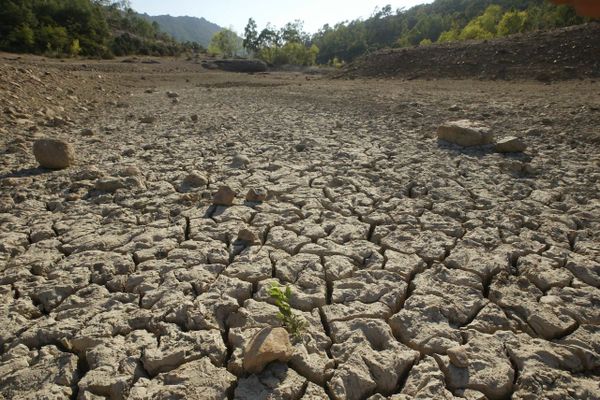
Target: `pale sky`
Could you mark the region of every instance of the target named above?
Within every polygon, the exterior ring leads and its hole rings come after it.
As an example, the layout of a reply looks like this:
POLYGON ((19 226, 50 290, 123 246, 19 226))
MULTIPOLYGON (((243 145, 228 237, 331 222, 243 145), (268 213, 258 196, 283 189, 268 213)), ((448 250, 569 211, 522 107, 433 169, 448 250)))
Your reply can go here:
POLYGON ((139 12, 145 12, 151 15, 169 14, 175 16, 185 15, 205 18, 210 21, 224 27, 233 27, 238 34, 242 34, 249 18, 252 17, 257 21, 258 29, 262 29, 268 21, 277 27, 282 27, 285 23, 298 19, 303 20, 305 30, 310 33, 314 33, 326 23, 333 25, 338 22, 369 17, 377 6, 382 7, 389 3, 393 10, 404 7, 409 8, 414 5, 431 2, 431 0, 278 0, 151 0, 131 0, 132 8, 139 12))

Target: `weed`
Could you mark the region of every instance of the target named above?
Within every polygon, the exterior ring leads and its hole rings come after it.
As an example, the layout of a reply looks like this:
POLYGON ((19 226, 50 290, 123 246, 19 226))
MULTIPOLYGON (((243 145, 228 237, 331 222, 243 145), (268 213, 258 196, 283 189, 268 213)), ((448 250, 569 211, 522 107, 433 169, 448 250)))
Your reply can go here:
POLYGON ((287 285, 284 290, 278 283, 273 282, 269 290, 269 295, 275 300, 275 304, 279 310, 277 317, 289 333, 296 339, 300 338, 302 332, 306 326, 306 321, 293 313, 289 301, 292 293, 291 288, 287 285))

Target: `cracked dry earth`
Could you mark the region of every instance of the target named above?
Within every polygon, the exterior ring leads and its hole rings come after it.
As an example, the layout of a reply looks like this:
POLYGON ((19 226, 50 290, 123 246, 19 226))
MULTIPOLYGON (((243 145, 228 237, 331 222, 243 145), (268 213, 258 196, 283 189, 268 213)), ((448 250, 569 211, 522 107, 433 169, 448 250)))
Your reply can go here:
POLYGON ((545 85, 525 82, 333 80, 289 74, 251 76, 145 66, 143 81, 133 65, 104 70, 101 92, 95 78, 98 71, 54 64, 32 66, 20 73, 51 71, 42 80, 63 74, 72 83, 75 103, 63 127, 50 127, 42 121, 25 130, 27 122, 5 123, 0 181, 3 202, 0 217, 0 398, 11 399, 458 399, 599 399, 600 391, 600 121, 598 83, 586 81, 545 85), (259 374, 243 373, 244 349, 256 331, 280 324, 266 289, 275 281, 291 286, 293 310, 309 324, 288 363, 271 363, 259 374), (468 118, 490 125, 497 136, 516 135, 527 141, 526 154, 506 156, 483 149, 464 149, 438 143, 434 131, 444 120, 468 118), (29 148, 34 138, 50 136, 69 140, 76 148, 78 165, 62 171, 39 170, 29 148), (224 184, 238 192, 233 206, 212 206, 213 194, 224 184), (266 188, 269 197, 261 204, 243 201, 251 188, 266 188), (236 238, 245 228, 258 238, 252 246, 236 238), (177 104, 166 91, 178 92, 177 104))

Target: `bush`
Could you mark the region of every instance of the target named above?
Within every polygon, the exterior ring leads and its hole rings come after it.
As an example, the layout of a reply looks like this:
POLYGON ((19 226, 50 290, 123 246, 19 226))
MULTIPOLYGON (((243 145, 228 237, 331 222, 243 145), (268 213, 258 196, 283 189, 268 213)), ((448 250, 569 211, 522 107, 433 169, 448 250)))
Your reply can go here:
POLYGON ((59 26, 42 26, 37 36, 38 49, 52 53, 66 53, 70 44, 70 40, 66 28, 59 26))
POLYGON ((497 34, 500 36, 506 36, 512 34, 519 33, 523 31, 527 20, 527 12, 523 11, 521 12, 511 11, 504 14, 497 27, 497 34))
POLYGON ((73 56, 78 56, 81 51, 81 49, 80 44, 78 39, 74 39, 71 44, 70 48, 69 49, 69 54, 73 56))

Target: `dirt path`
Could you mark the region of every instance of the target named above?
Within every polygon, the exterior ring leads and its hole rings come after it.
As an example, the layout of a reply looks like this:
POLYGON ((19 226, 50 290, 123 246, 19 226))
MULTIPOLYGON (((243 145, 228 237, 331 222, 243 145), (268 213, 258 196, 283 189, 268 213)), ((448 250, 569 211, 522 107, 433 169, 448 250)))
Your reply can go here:
POLYGON ((5 55, 1 63, 2 153, 0 172, 0 396, 9 399, 224 399, 456 399, 593 399, 600 395, 600 85, 586 80, 549 85, 525 82, 356 80, 344 82, 294 74, 238 75, 203 71, 196 65, 181 61, 142 64, 46 61, 5 55), (309 324, 288 363, 271 363, 261 374, 243 373, 244 348, 260 328, 280 325, 266 290, 274 280, 292 286, 292 306, 309 324), (524 155, 506 156, 483 149, 466 150, 439 144, 434 131, 442 121, 465 118, 486 123, 499 136, 521 136, 529 147, 524 155), (78 166, 53 173, 38 168, 30 150, 33 139, 46 136, 67 139, 76 146, 78 166), (212 206, 213 194, 224 184, 238 192, 233 207, 212 206), (247 191, 263 187, 269 194, 263 203, 244 202, 247 191), (255 233, 254 246, 236 239, 243 228, 255 233))

